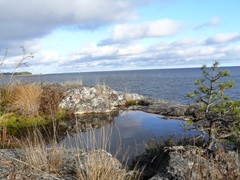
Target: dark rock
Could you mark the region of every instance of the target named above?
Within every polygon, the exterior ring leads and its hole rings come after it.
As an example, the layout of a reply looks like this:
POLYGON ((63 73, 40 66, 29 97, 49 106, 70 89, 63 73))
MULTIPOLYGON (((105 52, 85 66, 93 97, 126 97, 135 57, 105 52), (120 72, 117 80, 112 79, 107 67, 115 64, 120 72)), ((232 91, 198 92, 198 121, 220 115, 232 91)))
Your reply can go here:
POLYGON ((186 112, 188 106, 186 105, 179 104, 171 101, 160 99, 145 99, 144 102, 148 102, 143 105, 139 105, 131 106, 127 109, 132 110, 138 110, 150 113, 159 114, 166 116, 178 116, 176 117, 183 116, 181 117, 185 116, 185 112, 186 112), (147 104, 149 105, 146 105, 147 104))
POLYGON ((240 161, 239 154, 235 152, 224 152, 223 154, 219 153, 218 154, 219 157, 215 157, 215 160, 208 157, 205 150, 194 146, 172 146, 174 147, 165 148, 163 147, 158 149, 158 153, 145 153, 137 157, 135 161, 139 164, 140 167, 145 167, 143 174, 143 179, 155 180, 180 179, 207 179, 211 178, 218 179, 237 179, 240 177, 239 170, 240 170, 239 165, 240 161))

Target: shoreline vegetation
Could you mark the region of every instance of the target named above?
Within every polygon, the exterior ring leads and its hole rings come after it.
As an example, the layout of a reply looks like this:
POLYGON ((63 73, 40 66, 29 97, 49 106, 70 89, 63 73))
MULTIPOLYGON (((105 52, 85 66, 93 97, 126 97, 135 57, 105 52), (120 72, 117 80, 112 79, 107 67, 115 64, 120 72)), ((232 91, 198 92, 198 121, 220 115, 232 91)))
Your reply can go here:
POLYGON ((27 76, 34 75, 30 72, 24 71, 22 72, 15 72, 11 73, 11 72, 0 73, 0 75, 7 76, 13 76, 11 75, 16 76, 27 76))
MULTIPOLYGON (((77 179, 82 180, 129 179, 147 179, 151 180, 162 179, 240 179, 240 158, 239 154, 240 144, 239 136, 240 122, 240 102, 236 100, 229 100, 224 94, 225 90, 232 87, 232 83, 218 80, 230 74, 226 71, 218 71, 218 64, 214 64, 212 68, 214 73, 209 72, 203 65, 203 79, 195 81, 196 90, 188 96, 196 101, 196 104, 188 105, 179 104, 168 100, 149 98, 136 94, 118 92, 104 85, 99 85, 88 87, 73 82, 64 84, 31 83, 12 81, 7 85, 2 85, 0 89, 0 147, 0 179, 77 179), (112 130, 101 128, 100 136, 94 133, 94 127, 105 126, 96 124, 87 128, 86 122, 77 120, 78 116, 102 115, 116 113, 121 110, 135 110, 164 115, 167 119, 176 118, 185 120, 190 124, 184 127, 187 131, 193 125, 204 133, 199 136, 178 140, 171 138, 164 140, 154 138, 145 144, 145 153, 137 155, 131 163, 127 162, 127 152, 121 152, 122 148, 120 138, 115 155, 110 153, 110 142, 112 130), (70 136, 71 129, 78 133, 76 140, 77 148, 67 148, 60 144, 62 136, 70 136), (117 160, 119 153, 124 154, 122 161, 117 160), (87 131, 87 137, 83 138, 82 131, 87 131), (205 84, 205 80, 209 80, 210 82, 205 84), (230 136, 221 137, 226 134, 230 136)), ((23 64, 25 59, 33 55, 26 55, 23 47, 24 56, 19 65, 23 64)), ((23 72, 23 74, 13 73, 17 75, 24 75, 29 72, 23 72)))

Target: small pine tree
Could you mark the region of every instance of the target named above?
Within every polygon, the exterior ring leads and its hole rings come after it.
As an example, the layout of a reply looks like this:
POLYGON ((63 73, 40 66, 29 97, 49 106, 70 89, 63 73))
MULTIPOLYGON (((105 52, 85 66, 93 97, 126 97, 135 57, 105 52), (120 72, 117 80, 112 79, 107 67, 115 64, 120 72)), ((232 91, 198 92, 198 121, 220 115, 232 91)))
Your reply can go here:
POLYGON ((213 150, 214 145, 218 139, 229 136, 233 134, 233 132, 237 132, 239 129, 240 104, 239 101, 233 101, 229 100, 229 97, 224 94, 226 90, 234 86, 234 82, 231 80, 227 80, 223 81, 224 78, 230 76, 230 72, 227 70, 219 70, 219 62, 214 62, 210 70, 207 69, 206 65, 203 65, 201 69, 202 70, 203 78, 199 79, 195 81, 196 90, 187 95, 196 102, 201 104, 201 106, 204 112, 204 119, 208 122, 208 126, 205 130, 207 131, 209 138, 208 149, 213 150))

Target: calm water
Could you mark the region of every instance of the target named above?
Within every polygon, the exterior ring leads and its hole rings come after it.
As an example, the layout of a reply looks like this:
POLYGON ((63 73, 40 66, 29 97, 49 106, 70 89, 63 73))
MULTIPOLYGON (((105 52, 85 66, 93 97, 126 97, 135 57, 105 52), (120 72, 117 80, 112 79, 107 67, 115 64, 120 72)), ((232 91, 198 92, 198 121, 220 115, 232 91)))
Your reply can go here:
MULTIPOLYGON (((111 136, 111 143, 110 141, 111 146, 110 148, 112 153, 114 154, 121 140, 121 147, 123 148, 123 152, 126 152, 129 148, 129 156, 135 155, 138 153, 142 153, 144 149, 144 143, 155 137, 159 139, 165 139, 173 136, 175 140, 177 137, 179 141, 184 137, 188 136, 193 136, 199 134, 195 131, 184 131, 181 125, 185 121, 179 120, 169 120, 163 119, 163 116, 141 112, 141 111, 124 111, 110 123, 106 126, 101 127, 95 130, 94 134, 95 134, 97 138, 101 137, 102 130, 107 130, 112 129, 111 136)), ((72 133, 71 136, 65 138, 61 143, 68 147, 75 147, 82 143, 75 143, 79 141, 79 133, 72 133)), ((86 139, 90 132, 81 132, 81 139, 86 139)))
MULTIPOLYGON (((201 72, 199 68, 192 68, 188 69, 176 69, 154 70, 123 71, 107 72, 100 72, 78 73, 61 74, 41 75, 37 75, 26 77, 15 77, 19 80, 26 81, 49 82, 54 82, 77 81, 82 80, 84 85, 94 85, 97 83, 104 83, 114 89, 125 92, 132 92, 141 94, 147 96, 158 98, 162 98, 171 100, 183 103, 187 103, 191 102, 189 98, 186 97, 186 94, 194 89, 194 82, 197 78, 201 77, 201 72)), ((240 67, 228 67, 231 73, 231 79, 234 80, 236 85, 233 89, 229 90, 228 94, 233 98, 240 98, 240 67)), ((2 82, 8 80, 6 79, 1 79, 2 82)))

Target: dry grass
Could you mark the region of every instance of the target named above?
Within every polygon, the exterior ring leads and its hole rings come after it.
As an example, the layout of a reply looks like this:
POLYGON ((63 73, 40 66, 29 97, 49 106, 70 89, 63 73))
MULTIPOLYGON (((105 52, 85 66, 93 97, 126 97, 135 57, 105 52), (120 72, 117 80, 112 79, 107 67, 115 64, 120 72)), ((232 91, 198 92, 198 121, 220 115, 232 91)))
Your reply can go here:
POLYGON ((78 177, 79 180, 97 180, 95 179, 102 180, 110 180, 114 179, 118 180, 123 179, 127 176, 126 171, 126 170, 122 168, 120 163, 115 159, 113 159, 111 155, 100 151, 93 151, 90 155, 89 153, 87 160, 82 164, 81 165, 82 167, 77 169, 77 173, 78 177))
POLYGON ((15 112, 22 115, 39 115, 41 112, 41 115, 51 115, 55 116, 59 109, 59 104, 63 97, 63 91, 60 87, 52 85, 47 85, 43 86, 39 84, 31 83, 26 83, 14 82, 8 86, 2 87, 0 91, 1 93, 0 99, 1 107, 1 111, 4 112, 15 112))
POLYGON ((63 84, 68 87, 79 87, 83 85, 83 83, 82 78, 81 80, 73 81, 65 81, 63 84))
POLYGON ((63 166, 64 158, 64 150, 61 146, 60 148, 56 143, 54 143, 49 147, 47 147, 46 143, 43 138, 41 133, 37 130, 35 130, 33 134, 33 139, 28 138, 25 144, 25 163, 30 165, 32 167, 43 170, 47 172, 56 172, 63 166))
POLYGON ((227 152, 223 152, 221 153, 217 153, 217 155, 216 156, 212 158, 206 157, 202 154, 193 155, 192 158, 192 167, 188 169, 187 173, 185 173, 185 178, 188 179, 204 179, 208 180, 217 179, 224 179, 229 180, 236 179, 240 179, 240 168, 239 164, 240 160, 239 154, 237 152, 233 152, 225 153, 227 152))
POLYGON ((8 107, 10 103, 13 99, 13 94, 11 90, 6 86, 1 86, 0 93, 0 109, 1 107, 0 111, 2 112, 6 112, 8 109, 8 107))
POLYGON ((41 96, 41 95, 43 91, 41 86, 36 84, 30 83, 21 83, 17 82, 12 84, 8 87, 8 92, 6 95, 9 100, 8 112, 9 111, 13 111, 23 115, 38 115, 39 111, 41 96))
MULTIPOLYGON (((73 179, 86 180, 110 180, 114 179, 119 180, 128 180, 133 179, 135 180, 140 179, 141 173, 138 173, 138 171, 127 171, 126 166, 122 165, 115 157, 119 152, 117 150, 115 156, 113 156, 109 153, 110 147, 112 128, 102 128, 97 134, 95 130, 91 130, 86 133, 79 133, 79 136, 75 140, 78 146, 73 149, 74 155, 73 153, 74 158, 73 158, 70 166, 75 163, 74 167, 71 167, 71 175, 73 179)), ((66 149, 59 146, 55 143, 49 147, 49 145, 47 146, 43 136, 37 129, 31 136, 33 138, 28 138, 26 142, 24 147, 25 151, 25 157, 22 163, 37 170, 48 173, 53 175, 57 175, 60 179, 66 175, 62 172, 63 167, 67 169, 69 164, 63 164, 68 162, 69 154, 65 153, 66 149)))
POLYGON ((120 153, 126 153, 123 158, 123 162, 127 162, 127 152, 121 152, 121 143, 120 134, 116 145, 116 149, 112 156, 109 152, 111 147, 112 127, 107 128, 105 127, 94 131, 93 129, 88 131, 84 133, 79 133, 75 140, 78 149, 84 150, 87 155, 84 159, 79 158, 78 161, 77 175, 77 179, 82 180, 113 180, 111 179, 121 180, 125 179, 128 180, 132 179, 136 180, 141 178, 141 173, 136 170, 131 172, 126 171, 128 170, 126 163, 122 165, 116 158, 120 153))

